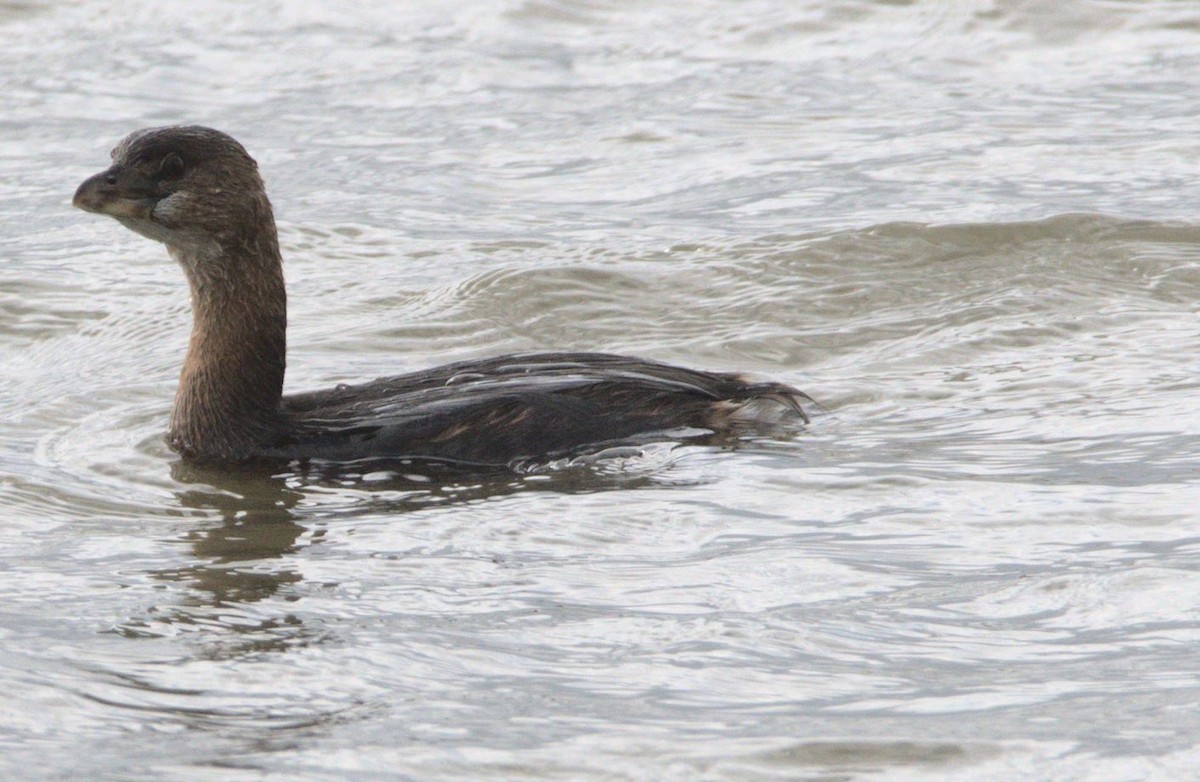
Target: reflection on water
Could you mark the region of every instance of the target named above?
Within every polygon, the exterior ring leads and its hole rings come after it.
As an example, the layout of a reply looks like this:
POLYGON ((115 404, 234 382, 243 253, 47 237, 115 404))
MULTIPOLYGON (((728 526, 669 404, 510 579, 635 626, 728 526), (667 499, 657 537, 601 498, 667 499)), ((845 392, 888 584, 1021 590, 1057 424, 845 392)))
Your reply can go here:
POLYGON ((254 487, 254 492, 240 495, 231 493, 240 487, 230 487, 225 491, 190 490, 177 493, 183 507, 213 509, 219 511, 223 522, 221 527, 189 534, 189 538, 196 558, 212 564, 195 566, 182 571, 159 573, 165 579, 181 580, 206 593, 207 602, 218 608, 227 603, 252 603, 273 596, 283 585, 301 580, 299 574, 291 569, 279 569, 285 562, 274 563, 270 560, 284 560, 297 549, 297 542, 304 528, 295 523, 291 509, 300 498, 298 493, 287 490, 282 481, 270 480, 254 487), (258 567, 238 567, 239 563, 260 563, 258 567))
MULTIPOLYGON (((384 517, 403 524, 404 515, 436 507, 492 501, 517 492, 590 493, 679 484, 670 474, 669 465, 679 457, 676 443, 623 447, 543 465, 531 474, 496 473, 481 476, 436 463, 407 465, 400 471, 385 469, 387 462, 366 462, 359 470, 341 465, 304 464, 282 472, 270 466, 247 466, 233 470, 194 466, 176 460, 171 466, 172 479, 186 487, 176 491, 178 507, 217 517, 220 523, 195 527, 182 537, 191 552, 188 563, 149 572, 155 579, 182 586, 184 597, 173 607, 156 606, 148 616, 125 621, 116 629, 127 637, 157 637, 220 628, 233 634, 205 652, 211 658, 236 659, 248 654, 284 650, 290 646, 330 640, 325 631, 306 628, 301 617, 293 613, 258 615, 253 604, 279 597, 285 602, 297 600, 295 587, 304 579, 293 555, 322 542, 328 524, 360 517, 384 517), (312 493, 345 495, 331 514, 312 508, 312 493)), ((339 584, 326 582, 321 587, 335 587, 339 584)))
MULTIPOLYGON (((281 651, 294 644, 311 642, 314 635, 295 614, 256 616, 252 605, 276 597, 282 590, 303 580, 291 557, 300 549, 306 529, 297 522, 293 510, 304 495, 288 488, 284 480, 270 476, 222 473, 191 468, 177 461, 172 470, 173 478, 183 484, 209 484, 175 492, 181 508, 216 512, 221 524, 193 529, 184 536, 192 552, 191 562, 150 572, 154 578, 170 584, 178 584, 184 598, 172 607, 156 606, 147 617, 127 620, 116 629, 127 637, 156 637, 190 631, 206 632, 218 627, 233 634, 207 653, 232 659, 254 653, 281 651)), ((321 539, 320 529, 309 535, 303 545, 311 545, 321 539)))
POLYGON ((868 2, 450 2, 430 6, 194 3, 0 4, 0 107, 0 417, 0 777, 7 779, 738 779, 1188 779, 1196 769, 1200 569, 1200 385, 1194 360, 1200 279, 1197 22, 1188 3, 868 2), (278 214, 290 293, 289 390, 299 391, 515 350, 606 350, 781 379, 811 393, 827 411, 794 437, 752 435, 735 443, 667 443, 501 476, 449 476, 404 466, 224 473, 184 468, 161 442, 189 323, 184 278, 157 246, 71 210, 66 200, 97 158, 134 127, 181 121, 210 123, 240 137, 258 159, 278 214))

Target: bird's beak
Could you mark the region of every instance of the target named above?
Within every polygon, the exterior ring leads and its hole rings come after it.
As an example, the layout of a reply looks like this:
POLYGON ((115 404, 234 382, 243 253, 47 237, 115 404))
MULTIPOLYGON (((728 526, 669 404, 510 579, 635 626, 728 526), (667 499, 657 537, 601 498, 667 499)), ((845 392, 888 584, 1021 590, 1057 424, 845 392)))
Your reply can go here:
POLYGON ((143 181, 143 178, 120 166, 115 165, 83 181, 73 196, 73 205, 85 211, 108 215, 119 218, 148 218, 157 200, 153 193, 150 183, 143 181))

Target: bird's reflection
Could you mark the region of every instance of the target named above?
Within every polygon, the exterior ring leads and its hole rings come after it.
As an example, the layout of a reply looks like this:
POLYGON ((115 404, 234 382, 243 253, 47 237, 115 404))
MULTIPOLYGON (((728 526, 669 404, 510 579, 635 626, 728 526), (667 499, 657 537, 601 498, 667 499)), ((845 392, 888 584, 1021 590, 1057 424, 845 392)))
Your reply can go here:
POLYGON ((192 487, 175 493, 182 507, 220 513, 221 525, 190 532, 188 536, 196 560, 195 564, 159 576, 187 582, 205 597, 204 602, 214 607, 235 603, 254 603, 273 596, 285 585, 300 582, 301 576, 286 559, 297 550, 306 529, 296 521, 293 510, 304 495, 288 487, 284 479, 265 470, 231 472, 200 469, 177 463, 172 468, 173 478, 192 487))
MULTIPOLYGON (((190 563, 151 572, 153 578, 187 587, 184 597, 174 596, 170 606, 153 607, 144 619, 128 621, 120 630, 131 637, 157 637, 192 631, 205 632, 209 656, 228 657, 306 645, 331 637, 335 630, 328 621, 304 620, 299 584, 303 581, 299 551, 320 543, 328 525, 343 524, 356 516, 399 516, 435 506, 441 508, 528 491, 581 493, 671 484, 659 470, 666 462, 654 459, 655 469, 630 472, 612 468, 615 450, 598 459, 539 474, 517 475, 511 471, 463 474, 461 467, 434 463, 408 464, 381 471, 376 463, 358 472, 323 473, 319 467, 244 467, 234 470, 199 467, 175 461, 170 472, 181 488, 176 491, 179 506, 219 520, 207 526, 194 526, 182 537, 191 550, 190 563)), ((636 449, 637 458, 644 457, 645 449, 636 449)))
POLYGON ((180 507, 219 516, 219 524, 191 529, 184 537, 193 555, 189 564, 152 571, 151 576, 164 582, 180 583, 188 588, 181 600, 177 594, 170 605, 151 608, 145 618, 127 622, 121 629, 128 636, 157 637, 202 630, 209 631, 206 652, 211 657, 233 657, 251 653, 281 649, 311 642, 315 636, 292 610, 256 610, 254 606, 303 580, 292 555, 304 546, 303 540, 319 537, 320 530, 311 531, 297 521, 294 510, 304 495, 289 487, 285 479, 266 470, 217 471, 191 467, 178 462, 172 465, 172 478, 188 487, 175 492, 180 507))

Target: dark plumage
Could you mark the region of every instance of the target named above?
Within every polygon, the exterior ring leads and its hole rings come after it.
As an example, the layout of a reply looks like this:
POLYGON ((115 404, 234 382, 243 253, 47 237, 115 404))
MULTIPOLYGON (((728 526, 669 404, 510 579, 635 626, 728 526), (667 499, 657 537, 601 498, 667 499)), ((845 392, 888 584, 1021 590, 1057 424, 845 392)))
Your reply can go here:
POLYGON ((351 460, 370 458, 422 458, 493 467, 572 454, 603 444, 635 441, 673 429, 727 430, 737 420, 782 414, 808 421, 799 403, 809 397, 785 384, 750 382, 736 375, 698 371, 622 356, 586 353, 521 354, 458 363, 364 384, 284 397, 286 299, 273 214, 254 160, 236 140, 210 128, 182 126, 140 130, 128 136, 112 151, 113 166, 80 184, 73 203, 84 210, 111 215, 134 231, 163 243, 188 276, 193 308, 193 329, 175 400, 167 442, 188 460, 239 462, 256 458, 351 460))

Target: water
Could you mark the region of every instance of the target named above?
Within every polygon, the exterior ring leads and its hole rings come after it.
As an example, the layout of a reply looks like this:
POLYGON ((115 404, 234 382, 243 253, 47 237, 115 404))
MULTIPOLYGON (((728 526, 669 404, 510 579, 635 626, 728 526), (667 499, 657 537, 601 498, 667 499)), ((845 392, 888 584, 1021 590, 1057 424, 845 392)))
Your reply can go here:
POLYGON ((1192 4, 1165 2, 470 2, 342 7, 306 2, 161 4, 0 3, 0 517, 0 779, 359 780, 1184 779, 1200 764, 1200 399, 1195 352, 1200 285, 1199 16, 1192 4), (806 388, 827 410, 796 440, 747 442, 735 451, 663 443, 595 465, 483 483, 214 474, 181 466, 160 442, 188 325, 183 277, 158 246, 66 205, 76 183, 103 166, 109 147, 134 127, 183 121, 208 123, 237 135, 259 160, 279 217, 291 298, 289 389, 305 389, 505 351, 555 348, 622 351, 709 368, 748 370, 806 388))

